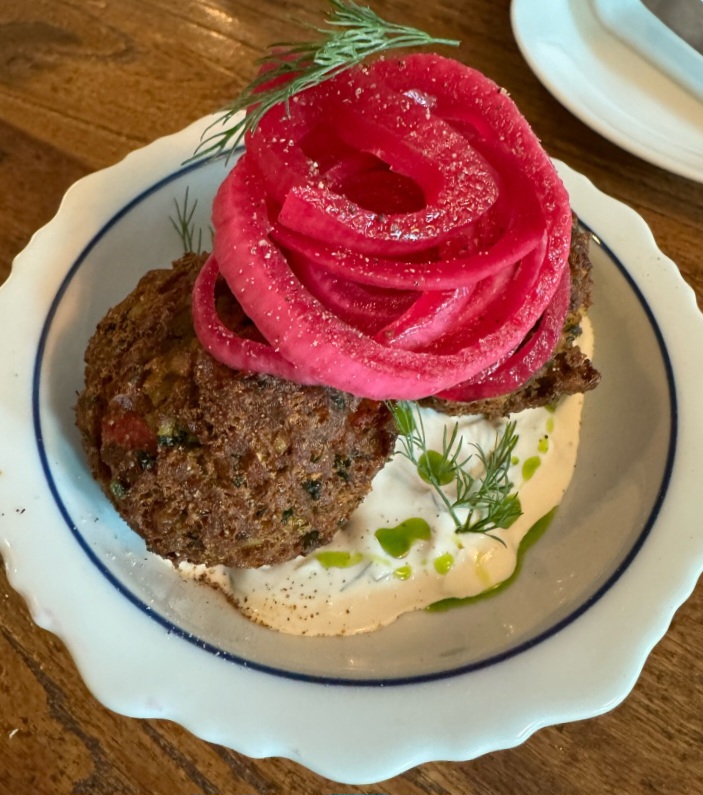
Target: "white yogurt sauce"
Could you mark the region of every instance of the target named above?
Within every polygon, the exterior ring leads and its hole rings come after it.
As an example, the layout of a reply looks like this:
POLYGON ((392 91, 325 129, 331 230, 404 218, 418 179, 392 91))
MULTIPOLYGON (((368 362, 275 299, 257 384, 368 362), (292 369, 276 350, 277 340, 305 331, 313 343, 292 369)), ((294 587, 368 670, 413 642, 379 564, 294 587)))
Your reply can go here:
MULTIPOLYGON (((279 631, 299 635, 346 635, 374 630, 397 619, 403 613, 421 609, 443 599, 473 597, 505 581, 515 570, 519 544, 533 525, 560 503, 572 477, 577 453, 583 395, 563 398, 555 409, 529 409, 514 416, 518 438, 509 475, 520 500, 523 514, 510 528, 490 531, 501 541, 480 533, 457 533, 454 523, 431 486, 421 480, 414 465, 398 452, 374 479, 371 492, 331 543, 308 556, 279 565, 250 569, 207 568, 182 564, 180 570, 186 575, 205 579, 225 592, 247 618, 279 631), (396 559, 385 552, 375 534, 379 528, 394 527, 410 519, 425 519, 431 530, 430 539, 414 541, 406 554, 396 559)), ((462 450, 468 453, 475 442, 486 452, 494 448, 497 433, 503 433, 507 420, 492 423, 480 417, 453 418, 424 408, 422 413, 428 447, 441 451, 443 430, 457 422, 464 440, 462 450)), ((592 331, 585 321, 579 347, 589 353, 592 349, 592 331)))

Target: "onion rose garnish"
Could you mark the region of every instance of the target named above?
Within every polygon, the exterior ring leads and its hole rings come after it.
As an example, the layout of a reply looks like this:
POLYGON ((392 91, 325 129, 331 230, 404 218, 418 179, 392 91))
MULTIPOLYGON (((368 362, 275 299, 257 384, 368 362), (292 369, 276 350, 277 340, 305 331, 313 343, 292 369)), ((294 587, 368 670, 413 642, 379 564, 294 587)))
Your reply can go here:
POLYGON ((572 220, 567 193, 534 133, 507 94, 484 75, 453 60, 434 55, 418 54, 351 68, 267 111, 245 138, 246 149, 221 185, 213 205, 214 249, 196 284, 193 303, 196 334, 215 358, 235 369, 269 373, 306 384, 323 384, 372 399, 418 399, 434 395, 457 402, 505 394, 521 386, 550 359, 560 337, 569 303, 570 281, 568 262, 572 220), (227 329, 216 314, 215 289, 220 276, 259 331, 261 340, 242 338, 227 329))

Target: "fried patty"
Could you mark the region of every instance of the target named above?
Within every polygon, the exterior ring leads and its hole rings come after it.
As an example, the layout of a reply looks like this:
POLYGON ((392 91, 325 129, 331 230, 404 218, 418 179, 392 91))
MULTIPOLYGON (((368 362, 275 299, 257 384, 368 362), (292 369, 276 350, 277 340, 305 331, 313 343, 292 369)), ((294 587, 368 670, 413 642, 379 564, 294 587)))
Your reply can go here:
MULTIPOLYGON (((102 319, 86 351, 85 387, 77 402, 77 421, 92 473, 125 521, 144 538, 149 549, 172 561, 248 568, 283 562, 328 543, 368 492, 373 478, 392 453, 396 431, 386 406, 329 388, 298 385, 272 376, 236 372, 214 360, 199 344, 194 334, 190 307, 193 283, 204 258, 189 254, 169 269, 150 271, 133 292, 102 319)), ((223 293, 217 305, 225 323, 247 337, 256 332, 233 298, 223 293)))
POLYGON ((571 291, 569 308, 560 340, 552 357, 534 376, 520 388, 506 395, 469 402, 448 401, 432 397, 421 401, 422 405, 453 415, 482 414, 490 418, 505 416, 527 409, 556 403, 562 396, 588 392, 595 388, 601 380, 601 374, 578 346, 576 342, 581 333, 580 325, 591 304, 592 276, 592 265, 589 255, 590 234, 584 231, 574 216, 569 261, 571 276, 571 291))

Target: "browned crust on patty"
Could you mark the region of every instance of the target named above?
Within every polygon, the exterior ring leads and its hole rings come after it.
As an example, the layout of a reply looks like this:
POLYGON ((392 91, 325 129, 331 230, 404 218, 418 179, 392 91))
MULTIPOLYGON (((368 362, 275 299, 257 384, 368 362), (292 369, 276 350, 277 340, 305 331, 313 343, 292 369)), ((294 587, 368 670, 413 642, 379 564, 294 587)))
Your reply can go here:
MULTIPOLYGON (((77 402, 77 421, 92 473, 126 522, 144 538, 149 549, 176 562, 249 567, 284 562, 330 541, 370 489, 372 479, 392 453, 396 433, 390 415, 384 405, 328 388, 303 386, 271 376, 236 372, 212 359, 194 336, 190 309, 192 286, 203 259, 189 254, 169 269, 150 271, 134 291, 102 320, 86 351, 85 387, 77 402)), ((228 324, 248 335, 255 331, 234 300, 222 293, 217 306, 228 324)))

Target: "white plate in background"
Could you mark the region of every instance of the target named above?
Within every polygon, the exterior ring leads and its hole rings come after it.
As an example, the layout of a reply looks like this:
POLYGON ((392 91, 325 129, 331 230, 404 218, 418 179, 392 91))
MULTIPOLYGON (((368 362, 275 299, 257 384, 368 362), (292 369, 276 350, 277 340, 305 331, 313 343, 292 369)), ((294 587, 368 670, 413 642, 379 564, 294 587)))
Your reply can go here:
POLYGON ((512 0, 511 19, 514 34, 523 56, 542 83, 562 104, 587 125, 623 149, 653 164, 690 179, 703 182, 703 102, 664 73, 604 27, 589 0, 512 0))

